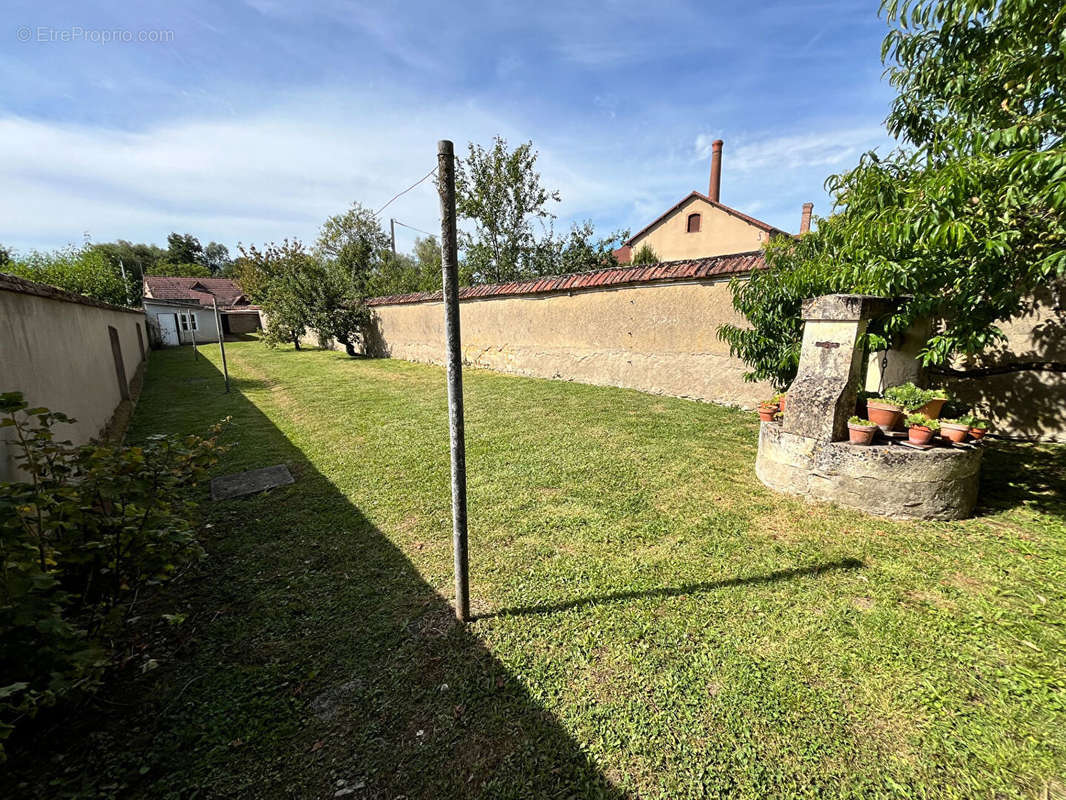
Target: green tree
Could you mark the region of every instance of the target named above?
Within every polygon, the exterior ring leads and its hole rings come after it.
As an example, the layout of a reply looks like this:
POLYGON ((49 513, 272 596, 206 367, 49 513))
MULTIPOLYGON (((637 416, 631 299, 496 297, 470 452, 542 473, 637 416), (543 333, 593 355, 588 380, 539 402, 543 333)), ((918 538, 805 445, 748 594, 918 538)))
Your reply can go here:
POLYGON ((1004 341, 1001 322, 1028 310, 1034 292, 1066 275, 1066 100, 1063 93, 1066 16, 1060 3, 1043 0, 887 0, 882 6, 891 28, 882 47, 890 82, 899 92, 886 124, 902 145, 884 158, 868 152, 854 169, 826 181, 834 199, 834 213, 796 243, 774 243, 767 248, 768 272, 734 283, 734 304, 753 327, 723 326, 719 333, 751 368, 749 377, 786 385, 794 378, 798 357, 800 304, 805 297, 832 292, 863 292, 899 298, 899 306, 870 336, 871 347, 882 348, 915 320, 931 318, 936 328, 919 356, 927 368, 959 377, 982 377, 994 372, 1027 369, 1066 371, 1064 363, 1035 362, 964 371, 949 367, 955 357, 980 353, 1004 341))
POLYGON ((108 261, 115 273, 121 276, 123 269, 132 305, 139 305, 142 299, 143 279, 145 275, 159 274, 156 269, 166 255, 166 251, 156 245, 140 243, 135 244, 121 239, 114 242, 96 243, 89 245, 90 249, 103 255, 108 261))
POLYGON ((13 260, 13 251, 9 248, 3 245, 0 245, 0 268, 3 268, 13 260))
POLYGON ((537 153, 529 141, 511 151, 502 137, 496 136, 488 150, 474 143, 469 144, 467 157, 456 162, 456 205, 458 216, 469 222, 469 230, 460 231, 459 237, 467 268, 475 281, 494 283, 530 277, 553 271, 558 262, 550 253, 553 247, 551 225, 555 217, 548 209, 549 202, 560 202, 559 192, 545 189, 536 168, 537 153), (541 228, 541 236, 537 237, 536 225, 541 228))
POLYGON ((213 277, 209 268, 199 263, 184 263, 170 262, 165 260, 157 262, 149 274, 152 275, 178 277, 200 277, 204 278, 213 277))
POLYGON ((207 244, 203 249, 203 257, 204 265, 210 270, 211 274, 216 276, 222 275, 228 271, 232 263, 229 253, 228 248, 223 244, 212 241, 207 244))
POLYGON ((299 351, 301 339, 317 320, 316 289, 325 277, 321 262, 298 241, 285 239, 281 244, 270 243, 261 248, 239 246, 240 254, 237 281, 254 302, 261 306, 266 317, 265 340, 272 346, 291 342, 299 351))
POLYGON ((181 234, 174 232, 167 236, 168 247, 165 259, 170 264, 196 264, 205 265, 204 253, 203 248, 198 238, 189 233, 181 234))
POLYGON ((651 265, 659 263, 659 257, 647 243, 643 243, 634 253, 630 263, 633 265, 651 265))
POLYGON ((368 286, 385 270, 392 255, 389 237, 371 209, 355 201, 347 211, 330 217, 322 224, 316 244, 316 253, 325 260, 335 262, 348 274, 354 292, 365 296, 368 286))
POLYGON ((116 305, 127 306, 127 287, 104 255, 89 246, 72 247, 52 252, 31 251, 28 255, 20 255, 4 267, 5 271, 25 278, 116 305))

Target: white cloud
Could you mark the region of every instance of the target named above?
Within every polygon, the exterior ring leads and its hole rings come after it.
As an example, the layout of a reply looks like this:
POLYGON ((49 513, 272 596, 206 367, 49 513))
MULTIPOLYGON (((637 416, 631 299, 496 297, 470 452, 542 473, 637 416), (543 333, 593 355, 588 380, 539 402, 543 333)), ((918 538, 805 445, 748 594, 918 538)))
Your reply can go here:
MULTIPOLYGON (((769 169, 791 169, 805 167, 841 168, 854 164, 861 153, 886 142, 886 134, 883 128, 867 126, 857 128, 832 130, 763 138, 756 137, 742 141, 728 154, 730 168, 745 173, 769 169)), ((701 133, 696 137, 695 150, 700 158, 710 158, 712 140, 719 137, 701 133)))
MULTIPOLYGON (((540 153, 539 165, 545 185, 562 191, 558 228, 589 217, 601 228, 641 228, 694 188, 706 189, 708 135, 696 138, 677 112, 631 119, 628 126, 603 126, 603 109, 590 108, 586 117, 569 118, 564 132, 553 118, 539 125, 468 103, 435 104, 424 98, 321 92, 280 99, 276 106, 251 115, 174 121, 135 131, 60 124, 13 117, 0 118, 0 184, 0 242, 20 249, 60 246, 90 233, 94 241, 124 239, 162 243, 171 230, 192 232, 203 240, 260 242, 296 236, 311 241, 323 219, 358 200, 376 208, 435 166, 437 138, 451 135, 461 155, 468 140, 487 142, 498 132, 513 144, 532 138, 540 153)), ((723 200, 789 230, 798 224, 800 202, 813 198, 826 211, 820 187, 827 171, 847 166, 878 132, 840 125, 832 130, 788 137, 761 135, 749 141, 727 141, 723 177, 723 200)), ((384 214, 431 232, 439 227, 436 192, 429 180, 396 202, 384 214)), ((408 248, 415 233, 398 227, 398 246, 408 248)))

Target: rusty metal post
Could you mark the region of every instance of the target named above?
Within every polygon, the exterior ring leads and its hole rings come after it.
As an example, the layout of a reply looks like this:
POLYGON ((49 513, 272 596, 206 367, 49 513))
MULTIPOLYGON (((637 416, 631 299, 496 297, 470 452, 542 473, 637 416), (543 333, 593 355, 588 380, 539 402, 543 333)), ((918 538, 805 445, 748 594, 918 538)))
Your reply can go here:
POLYGON ((217 300, 213 295, 213 310, 215 318, 221 357, 224 375, 225 385, 225 392, 228 393, 230 388, 229 384, 228 371, 223 339, 224 339, 220 317, 217 305, 217 300))
POLYGON ((447 348, 447 376, 449 411, 453 518, 453 544, 456 604, 456 616, 465 623, 470 618, 465 446, 460 325, 456 229, 455 168, 453 142, 441 139, 438 143, 438 185, 441 209, 441 229, 442 269, 447 348))

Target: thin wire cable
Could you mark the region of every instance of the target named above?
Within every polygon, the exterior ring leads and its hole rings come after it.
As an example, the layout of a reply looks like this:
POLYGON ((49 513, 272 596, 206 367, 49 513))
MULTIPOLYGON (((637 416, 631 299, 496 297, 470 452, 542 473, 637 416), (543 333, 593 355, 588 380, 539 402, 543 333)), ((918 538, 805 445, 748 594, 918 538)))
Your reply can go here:
POLYGON ((385 204, 375 212, 375 216, 379 216, 383 211, 397 199, 422 183, 436 172, 437 168, 435 166, 433 169, 415 183, 395 195, 385 204))
POLYGON ((422 233, 429 236, 433 236, 438 235, 427 231, 423 230, 402 222, 396 219, 393 219, 393 222, 398 225, 408 228, 417 232, 422 233))

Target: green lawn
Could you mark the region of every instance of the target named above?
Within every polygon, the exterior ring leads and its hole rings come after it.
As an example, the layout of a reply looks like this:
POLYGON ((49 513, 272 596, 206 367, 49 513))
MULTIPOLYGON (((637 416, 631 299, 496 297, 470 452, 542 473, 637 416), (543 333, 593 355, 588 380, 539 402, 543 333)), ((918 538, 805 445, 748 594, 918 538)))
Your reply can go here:
POLYGON ((962 523, 898 524, 770 493, 753 476, 757 423, 751 413, 623 390, 466 371, 473 622, 465 630, 453 622, 446 402, 442 369, 396 361, 350 359, 339 353, 276 351, 248 341, 227 347, 234 392, 222 394, 215 349, 194 363, 189 349, 154 353, 129 437, 134 441, 156 431, 198 431, 229 414, 234 447, 220 473, 287 462, 297 483, 254 498, 207 505, 209 561, 157 601, 179 606, 186 620, 163 639, 146 635, 136 665, 158 664, 73 714, 41 722, 34 754, 14 747, 8 787, 29 796, 254 797, 450 798, 455 797, 1054 797, 1066 787, 1066 448, 994 444, 987 450, 982 505, 976 518, 962 523))

